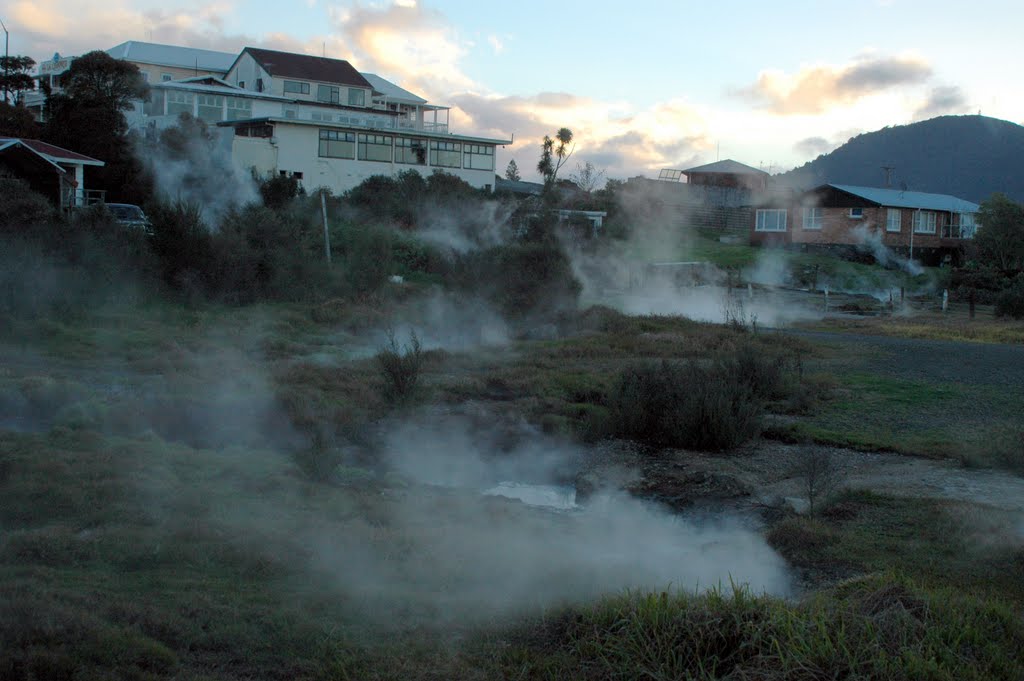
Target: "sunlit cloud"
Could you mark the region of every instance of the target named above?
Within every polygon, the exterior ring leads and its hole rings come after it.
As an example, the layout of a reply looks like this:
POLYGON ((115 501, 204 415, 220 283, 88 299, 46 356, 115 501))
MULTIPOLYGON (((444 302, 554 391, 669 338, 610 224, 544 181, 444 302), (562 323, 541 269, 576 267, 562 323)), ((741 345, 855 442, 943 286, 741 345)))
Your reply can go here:
POLYGON ((844 66, 816 66, 802 68, 795 76, 776 71, 763 71, 754 84, 736 91, 736 95, 776 114, 815 114, 899 87, 923 84, 932 76, 932 68, 924 59, 914 56, 866 57, 844 66))

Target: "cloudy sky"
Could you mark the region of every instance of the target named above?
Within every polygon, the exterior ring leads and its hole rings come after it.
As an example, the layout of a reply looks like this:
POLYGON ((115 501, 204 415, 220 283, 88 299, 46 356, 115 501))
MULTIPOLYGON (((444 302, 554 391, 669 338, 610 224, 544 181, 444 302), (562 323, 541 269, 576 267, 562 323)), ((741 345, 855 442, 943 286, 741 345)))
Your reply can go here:
POLYGON ((485 0, 384 0, 380 2, 228 0, 103 0, 0 0, 0 16, 10 31, 10 52, 40 59, 111 47, 126 40, 144 40, 232 52, 248 44, 348 59, 361 71, 378 73, 436 103, 452 105, 452 132, 516 140, 498 153, 499 172, 514 157, 527 180, 535 173, 540 138, 563 126, 573 129, 578 146, 570 165, 590 161, 617 179, 730 158, 775 172, 797 166, 863 132, 946 114, 979 113, 1024 124, 1024 90, 1018 86, 1024 54, 1019 44, 1024 8, 1018 1, 980 0, 967 4, 899 0, 734 2, 678 2, 643 0, 602 4, 572 0, 492 2, 485 0))

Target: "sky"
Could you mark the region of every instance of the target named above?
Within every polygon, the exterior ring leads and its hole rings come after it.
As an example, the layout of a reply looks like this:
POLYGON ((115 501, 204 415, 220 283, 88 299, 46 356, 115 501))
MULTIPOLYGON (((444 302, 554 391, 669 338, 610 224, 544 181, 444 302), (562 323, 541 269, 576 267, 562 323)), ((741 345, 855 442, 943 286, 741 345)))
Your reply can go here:
POLYGON ((777 0, 773 3, 646 1, 600 4, 580 1, 390 0, 375 2, 228 0, 103 0, 0 0, 0 16, 10 33, 10 52, 41 59, 108 48, 131 39, 235 52, 248 45, 328 56, 350 61, 359 71, 376 73, 438 104, 451 106, 451 132, 515 141, 498 149, 498 173, 514 158, 524 179, 535 179, 542 137, 566 126, 574 132, 575 150, 560 176, 572 175, 589 161, 608 178, 656 177, 662 168, 684 169, 727 157, 775 173, 799 166, 865 132, 948 114, 978 114, 1024 123, 1024 90, 1018 86, 1024 54, 1019 37, 1024 20, 1024 3, 995 0, 977 0, 971 3, 868 0, 849 2, 777 0))

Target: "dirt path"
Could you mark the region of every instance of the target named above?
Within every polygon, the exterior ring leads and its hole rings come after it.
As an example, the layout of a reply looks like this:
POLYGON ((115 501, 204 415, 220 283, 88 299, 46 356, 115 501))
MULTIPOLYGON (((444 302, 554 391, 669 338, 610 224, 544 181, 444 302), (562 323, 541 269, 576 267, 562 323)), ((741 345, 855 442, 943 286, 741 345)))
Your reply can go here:
POLYGON ((790 445, 763 441, 738 455, 728 456, 699 456, 692 460, 694 468, 733 476, 755 491, 755 496, 802 497, 801 481, 791 473, 805 446, 827 451, 843 465, 845 479, 844 486, 853 489, 864 489, 887 495, 944 499, 979 504, 1008 511, 1024 512, 1024 478, 1005 471, 964 469, 954 462, 919 458, 887 453, 868 453, 838 448, 825 448, 815 445, 790 445))

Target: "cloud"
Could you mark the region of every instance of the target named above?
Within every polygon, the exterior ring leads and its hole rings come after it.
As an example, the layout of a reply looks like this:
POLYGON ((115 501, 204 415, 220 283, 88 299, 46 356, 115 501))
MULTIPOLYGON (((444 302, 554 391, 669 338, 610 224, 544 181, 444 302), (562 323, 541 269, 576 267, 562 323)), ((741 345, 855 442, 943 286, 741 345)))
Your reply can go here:
POLYGON ((487 39, 493 50, 495 54, 501 54, 504 50, 504 44, 502 40, 496 35, 489 35, 487 39))
POLYGON ((970 106, 963 91, 958 86, 938 86, 932 88, 927 98, 913 114, 913 120, 918 121, 944 115, 965 113, 969 110, 970 106))
POLYGON ((822 137, 818 136, 803 139, 794 144, 794 150, 802 156, 813 157, 829 152, 833 147, 829 141, 822 137))
POLYGON ((98 49, 107 49, 130 39, 189 46, 228 52, 237 51, 247 45, 258 45, 294 51, 304 51, 302 42, 283 34, 270 34, 261 38, 243 34, 229 34, 225 32, 225 18, 234 8, 229 4, 221 3, 189 4, 176 9, 137 9, 125 0, 113 0, 99 4, 82 0, 17 0, 10 8, 11 33, 17 32, 28 47, 24 51, 38 59, 50 57, 55 51, 67 55, 75 55, 98 49))
POLYGON ((845 66, 817 66, 804 68, 793 77, 777 71, 763 71, 755 83, 733 94, 764 107, 773 113, 785 115, 798 114, 818 114, 836 106, 849 104, 857 100, 900 86, 921 84, 932 76, 932 68, 925 60, 913 56, 867 57, 845 66))
POLYGON ((334 33, 329 42, 333 49, 352 61, 359 70, 375 72, 398 81, 403 86, 432 100, 449 92, 478 89, 478 85, 461 70, 460 63, 468 53, 468 47, 440 13, 422 7, 412 0, 406 0, 395 4, 365 6, 358 2, 344 8, 330 8, 328 13, 334 33))

